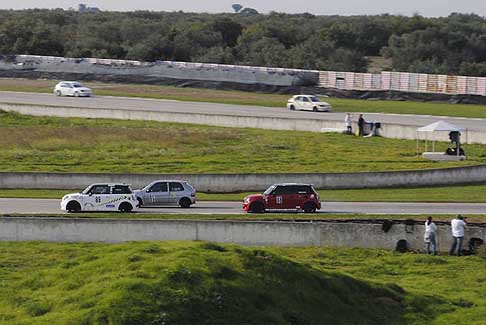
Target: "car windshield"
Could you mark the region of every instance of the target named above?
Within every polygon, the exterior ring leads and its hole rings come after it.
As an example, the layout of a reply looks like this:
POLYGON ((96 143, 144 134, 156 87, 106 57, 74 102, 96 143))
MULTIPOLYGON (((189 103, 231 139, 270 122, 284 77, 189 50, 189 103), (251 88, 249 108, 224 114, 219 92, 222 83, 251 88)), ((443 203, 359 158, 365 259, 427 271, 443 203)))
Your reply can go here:
POLYGON ((88 193, 92 186, 91 185, 87 187, 80 193, 84 194, 88 194, 88 193))
POLYGON ((79 88, 84 87, 82 84, 78 83, 74 83, 72 84, 74 88, 79 88))
POLYGON ((312 96, 311 95, 310 100, 313 102, 320 102, 320 99, 318 97, 312 96))
POLYGON ((277 186, 273 185, 271 186, 266 190, 265 191, 263 194, 265 195, 269 195, 276 187, 277 186))

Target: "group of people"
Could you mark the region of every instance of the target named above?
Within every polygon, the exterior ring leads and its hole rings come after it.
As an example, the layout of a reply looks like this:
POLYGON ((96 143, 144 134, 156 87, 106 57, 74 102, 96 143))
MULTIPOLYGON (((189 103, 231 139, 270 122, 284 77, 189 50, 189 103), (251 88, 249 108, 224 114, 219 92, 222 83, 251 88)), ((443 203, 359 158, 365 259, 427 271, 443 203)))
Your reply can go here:
MULTIPOLYGON (((346 113, 344 123, 345 121, 346 130, 347 134, 353 134, 352 129, 352 116, 350 113, 346 113)), ((364 119, 363 114, 360 114, 358 120, 358 136, 363 136, 364 134, 363 130, 366 122, 364 119)))
MULTIPOLYGON (((465 218, 461 215, 457 215, 451 222, 452 242, 451 247, 449 251, 449 255, 457 254, 458 256, 462 255, 462 248, 465 231, 466 223, 465 218)), ((437 254, 437 225, 433 222, 432 217, 428 217, 427 221, 425 223, 425 231, 424 235, 425 249, 426 254, 437 254)))

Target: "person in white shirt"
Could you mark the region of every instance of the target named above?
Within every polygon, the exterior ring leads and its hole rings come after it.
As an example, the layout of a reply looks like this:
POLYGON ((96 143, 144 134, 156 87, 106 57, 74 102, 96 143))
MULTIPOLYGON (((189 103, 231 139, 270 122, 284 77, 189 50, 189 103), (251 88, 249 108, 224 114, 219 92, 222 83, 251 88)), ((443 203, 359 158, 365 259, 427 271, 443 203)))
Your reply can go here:
POLYGON ((462 255, 462 245, 464 237, 465 231, 466 223, 463 216, 459 215, 451 221, 452 240, 452 244, 449 253, 449 255, 453 255, 457 247, 457 254, 458 256, 462 255))
POLYGON ((352 134, 352 115, 350 113, 346 113, 344 122, 347 129, 347 134, 352 134))
POLYGON ((436 236, 437 227, 433 221, 432 222, 432 217, 428 217, 426 222, 425 223, 425 231, 424 236, 425 248, 426 254, 431 254, 430 247, 432 244, 432 251, 434 255, 437 255, 436 236))

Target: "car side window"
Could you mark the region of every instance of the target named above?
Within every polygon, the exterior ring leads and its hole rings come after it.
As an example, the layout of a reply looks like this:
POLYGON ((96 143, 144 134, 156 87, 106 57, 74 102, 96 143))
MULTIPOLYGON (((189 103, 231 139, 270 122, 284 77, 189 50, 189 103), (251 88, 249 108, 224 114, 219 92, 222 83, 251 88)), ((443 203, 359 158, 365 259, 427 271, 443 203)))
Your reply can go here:
POLYGON ((149 190, 151 192, 167 192, 167 182, 158 182, 151 186, 149 190))
POLYGON ((89 194, 98 194, 96 195, 103 194, 110 194, 110 187, 107 185, 95 185, 90 189, 89 194))
POLYGON ((181 183, 175 182, 170 182, 169 185, 170 192, 177 192, 184 191, 184 188, 181 183))
POLYGON ((112 194, 131 194, 131 190, 130 190, 129 186, 125 185, 115 185, 112 189, 112 194))
POLYGON ((296 193, 301 194, 312 194, 312 190, 311 190, 310 186, 302 185, 304 186, 296 186, 296 193))
POLYGON ((281 195, 285 193, 283 193, 284 191, 284 186, 278 186, 273 190, 272 194, 275 195, 281 195))
POLYGON ((309 99, 306 97, 302 97, 302 101, 305 102, 309 102, 309 99))
POLYGON ((302 97, 301 96, 297 96, 299 97, 296 97, 296 101, 302 101, 302 97))

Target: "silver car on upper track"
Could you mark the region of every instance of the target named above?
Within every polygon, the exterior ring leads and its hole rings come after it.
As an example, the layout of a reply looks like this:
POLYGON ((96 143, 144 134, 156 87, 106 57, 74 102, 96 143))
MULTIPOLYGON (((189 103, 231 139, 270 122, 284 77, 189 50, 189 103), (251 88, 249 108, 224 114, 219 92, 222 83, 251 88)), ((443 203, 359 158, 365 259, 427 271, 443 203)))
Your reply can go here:
POLYGON ((288 110, 307 110, 317 112, 331 112, 331 106, 328 102, 322 101, 319 97, 312 95, 295 95, 288 100, 287 105, 288 110))
POLYGON ((183 208, 187 208, 196 203, 196 190, 189 184, 185 181, 181 180, 156 180, 139 190, 133 192, 137 199, 140 207, 178 205, 183 208))

